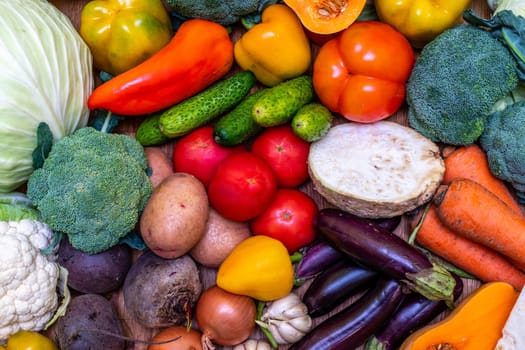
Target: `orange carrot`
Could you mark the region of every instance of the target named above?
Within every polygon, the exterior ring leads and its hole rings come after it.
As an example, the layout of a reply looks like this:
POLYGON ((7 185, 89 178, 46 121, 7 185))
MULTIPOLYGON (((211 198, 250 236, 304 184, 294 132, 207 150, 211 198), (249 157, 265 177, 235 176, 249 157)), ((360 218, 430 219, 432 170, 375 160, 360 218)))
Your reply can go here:
POLYGON ((468 179, 457 178, 451 181, 445 189, 438 192, 434 199, 437 215, 445 226, 466 238, 490 248, 500 253, 516 264, 522 271, 525 267, 525 218, 514 211, 504 202, 494 194, 478 183, 468 179))
POLYGON ((415 239, 418 244, 427 249, 466 272, 475 276, 484 282, 490 282, 501 281, 509 283, 517 290, 521 290, 525 284, 525 273, 516 268, 513 264, 500 254, 489 248, 465 238, 459 235, 442 224, 437 215, 435 206, 431 205, 418 230, 415 239))
POLYGON ((448 184, 452 180, 456 178, 466 178, 474 181, 480 184, 492 192, 506 203, 518 213, 523 214, 517 201, 509 189, 504 182, 496 177, 491 173, 486 154, 476 143, 471 145, 460 147, 447 154, 444 159, 445 165, 445 172, 442 184, 448 184))

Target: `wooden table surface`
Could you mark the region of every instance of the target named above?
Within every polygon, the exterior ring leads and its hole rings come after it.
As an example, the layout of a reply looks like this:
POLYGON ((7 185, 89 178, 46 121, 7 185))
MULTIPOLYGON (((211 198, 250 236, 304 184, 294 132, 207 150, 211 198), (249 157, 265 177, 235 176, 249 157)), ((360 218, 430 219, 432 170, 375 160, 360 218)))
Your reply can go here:
MULTIPOLYGON (((153 329, 145 329, 134 321, 127 313, 123 305, 122 294, 120 291, 109 296, 114 303, 118 310, 128 335, 141 339, 149 340, 157 330, 153 329)), ((78 29, 79 23, 80 13, 83 7, 89 0, 49 0, 53 4, 66 14, 71 20, 74 26, 78 29)), ((133 134, 141 120, 140 118, 131 118, 124 121, 119 127, 118 131, 124 133, 133 134)), ((312 185, 308 182, 300 188, 314 198, 320 207, 324 207, 328 205, 321 196, 313 190, 312 185)), ((215 271, 208 269, 202 269, 201 275, 204 287, 214 284, 215 271)), ((489 15, 489 10, 485 0, 474 0, 472 4, 472 8, 482 15, 489 15)), ((404 125, 407 125, 406 108, 404 107, 389 119, 404 125)), ((469 294, 481 284, 473 280, 464 280, 465 287, 462 298, 469 294)), ((407 219, 403 218, 402 222, 396 231, 401 236, 406 237, 408 230, 407 219)), ((351 299, 329 314, 318 318, 314 319, 314 324, 318 323, 339 310, 346 305, 355 299, 351 299)), ((130 344, 127 350, 145 350, 148 346, 141 344, 130 344)), ((232 37, 233 41, 242 33, 242 29, 239 27, 234 30, 232 37)), ((161 146, 171 157, 172 143, 161 146)), ((259 331, 255 331, 252 337, 262 337, 259 331)), ((300 295, 307 285, 305 285, 297 290, 300 295)), ((446 314, 441 314, 435 321, 440 319, 446 314)), ((280 350, 288 348, 281 345, 280 350)), ((340 122, 343 120, 337 119, 336 122, 340 122)), ((314 54, 317 49, 314 46, 314 54)))

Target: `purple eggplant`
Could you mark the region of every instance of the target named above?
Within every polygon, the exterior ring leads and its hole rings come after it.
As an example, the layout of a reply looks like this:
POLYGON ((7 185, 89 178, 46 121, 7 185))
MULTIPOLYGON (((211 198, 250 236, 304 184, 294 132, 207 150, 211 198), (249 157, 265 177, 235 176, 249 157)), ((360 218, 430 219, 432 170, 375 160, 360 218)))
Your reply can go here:
POLYGON ((325 242, 317 242, 308 248, 301 259, 298 263, 295 270, 295 279, 301 282, 315 276, 342 259, 346 259, 345 255, 325 242))
POLYGON ((315 277, 304 293, 302 301, 307 306, 310 317, 317 317, 325 314, 331 311, 347 299, 371 286, 372 282, 377 280, 378 274, 373 270, 358 265, 350 261, 350 259, 345 259, 336 263, 315 277))
POLYGON ((421 294, 430 300, 445 300, 449 306, 454 302, 453 292, 456 282, 451 273, 442 267, 432 264, 428 257, 416 247, 411 245, 405 240, 391 232, 373 225, 365 219, 360 218, 338 209, 330 208, 320 209, 316 221, 317 231, 329 244, 343 252, 355 261, 371 268, 398 281, 410 289, 421 294))
POLYGON ((380 278, 374 287, 365 292, 360 298, 353 303, 337 313, 329 317, 320 323, 315 327, 300 340, 292 345, 288 350, 343 350, 354 349, 362 345, 393 313, 403 298, 404 295, 402 286, 396 280, 380 278))
POLYGON ((368 218, 364 219, 380 227, 389 231, 394 231, 400 223, 401 221, 401 216, 393 216, 395 217, 385 218, 368 218))
MULTIPOLYGON (((345 258, 345 255, 325 242, 319 241, 307 248, 302 258, 297 265, 295 272, 295 277, 298 282, 302 282, 307 279, 312 278, 335 263, 345 258)), ((388 230, 394 230, 399 224, 401 219, 400 215, 395 217, 372 219, 364 219, 375 225, 388 230)))
MULTIPOLYGON (((365 350, 392 350, 397 349, 406 338, 417 329, 427 324, 448 308, 444 301, 432 301, 418 293, 411 293, 404 298, 399 307, 384 326, 373 335, 366 343, 365 350)), ((458 276, 453 275, 456 281, 456 285, 454 291, 454 298, 458 298, 461 294, 463 290, 463 282, 458 276)))

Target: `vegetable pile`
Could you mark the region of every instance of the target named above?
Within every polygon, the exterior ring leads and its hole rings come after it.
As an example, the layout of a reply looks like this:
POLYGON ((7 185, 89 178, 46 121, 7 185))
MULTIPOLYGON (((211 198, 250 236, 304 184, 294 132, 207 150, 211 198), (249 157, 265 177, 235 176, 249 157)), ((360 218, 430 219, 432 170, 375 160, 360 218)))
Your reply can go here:
POLYGON ((39 348, 45 350, 104 349, 112 350, 311 349, 466 349, 465 338, 478 349, 505 348, 520 326, 525 280, 525 213, 521 205, 525 200, 523 136, 525 132, 525 17, 509 2, 490 3, 493 10, 484 17, 475 12, 481 0, 425 7, 425 2, 343 1, 318 3, 296 0, 276 1, 192 2, 181 0, 86 0, 76 14, 64 3, 63 12, 45 0, 0 0, 0 21, 7 29, 0 36, 0 45, 7 53, 0 60, 6 73, 0 83, 0 247, 4 248, 0 260, 0 350, 39 348), (72 25, 65 13, 80 21, 72 25))

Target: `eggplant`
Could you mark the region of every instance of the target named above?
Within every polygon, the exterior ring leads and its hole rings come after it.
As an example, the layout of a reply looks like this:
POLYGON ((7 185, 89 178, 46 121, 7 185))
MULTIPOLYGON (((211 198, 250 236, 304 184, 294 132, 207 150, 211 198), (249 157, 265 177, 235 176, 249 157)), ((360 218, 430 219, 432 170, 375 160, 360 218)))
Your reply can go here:
POLYGON ((304 280, 311 278, 317 275, 340 260, 346 258, 344 254, 324 242, 317 242, 308 248, 301 259, 298 263, 295 270, 295 279, 300 282, 304 282, 304 280))
POLYGON ((368 288, 373 281, 377 280, 378 274, 373 270, 358 265, 350 261, 350 259, 345 259, 335 264, 315 277, 304 293, 303 298, 303 303, 307 306, 309 315, 313 317, 321 316, 331 311, 342 302, 356 294, 368 288))
POLYGON ((401 216, 393 216, 395 217, 385 218, 368 218, 364 219, 382 228, 390 231, 394 231, 400 223, 401 221, 401 216))
POLYGON ((317 229, 320 235, 331 245, 356 261, 398 281, 411 290, 419 293, 431 300, 445 300, 449 306, 454 303, 453 293, 456 282, 450 272, 442 267, 433 264, 423 252, 400 237, 389 231, 372 224, 368 221, 355 216, 339 209, 331 208, 325 208, 320 210, 315 220, 317 229))
MULTIPOLYGON (((309 247, 303 255, 303 257, 296 266, 295 277, 298 282, 304 282, 304 280, 311 278, 323 271, 338 261, 344 259, 345 255, 325 242, 319 241, 309 247)), ((399 224, 401 220, 401 216, 397 216, 389 218, 364 219, 375 225, 388 230, 394 230, 399 224)))
POLYGON ((403 288, 396 280, 392 279, 381 278, 374 287, 365 292, 360 298, 353 303, 337 313, 327 318, 316 326, 300 340, 292 345, 288 350, 343 350, 354 349, 362 345, 391 316, 402 300, 404 296, 403 288))
MULTIPOLYGON (((418 293, 411 293, 404 298, 399 307, 384 326, 373 335, 366 343, 365 350, 392 350, 397 349, 408 336, 416 330, 430 322, 442 312, 448 309, 446 304, 443 300, 433 301, 428 299, 418 293)), ((456 282, 454 293, 454 298, 458 298, 462 294, 463 288, 463 283, 460 277, 453 274, 456 282)))

